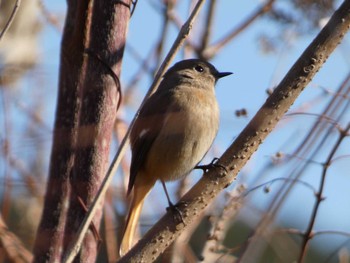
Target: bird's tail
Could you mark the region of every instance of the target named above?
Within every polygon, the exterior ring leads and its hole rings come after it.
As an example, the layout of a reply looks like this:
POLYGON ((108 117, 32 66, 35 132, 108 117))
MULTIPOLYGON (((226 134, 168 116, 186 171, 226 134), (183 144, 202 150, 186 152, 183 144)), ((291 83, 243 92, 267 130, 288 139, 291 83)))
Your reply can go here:
POLYGON ((140 185, 134 185, 133 194, 131 205, 129 211, 125 225, 124 232, 121 240, 120 247, 120 256, 125 255, 129 251, 133 244, 133 239, 135 235, 137 225, 140 216, 144 201, 146 197, 152 188, 154 184, 147 183, 140 185))

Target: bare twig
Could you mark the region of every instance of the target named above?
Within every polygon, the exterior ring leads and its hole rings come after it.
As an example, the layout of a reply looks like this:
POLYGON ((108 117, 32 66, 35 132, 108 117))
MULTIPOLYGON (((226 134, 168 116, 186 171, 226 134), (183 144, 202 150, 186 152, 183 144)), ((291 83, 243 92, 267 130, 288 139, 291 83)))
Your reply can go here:
POLYGON ((26 168, 22 160, 17 157, 17 158, 9 154, 7 157, 8 157, 8 163, 13 169, 17 171, 24 182, 28 192, 34 197, 38 200, 42 200, 42 192, 41 187, 39 183, 30 170, 28 170, 27 166, 26 168))
POLYGON ((62 28, 57 17, 55 15, 51 14, 49 10, 46 7, 43 1, 44 0, 38 0, 38 5, 41 11, 41 12, 48 23, 54 27, 57 31, 57 32, 61 33, 62 32, 62 28))
POLYGON ((21 3, 21 0, 16 0, 16 2, 13 9, 11 14, 4 28, 0 34, 0 41, 1 41, 3 36, 5 35, 12 23, 15 17, 19 7, 21 3))
MULTIPOLYGON (((348 237, 346 240, 338 245, 337 246, 329 255, 326 259, 324 259, 323 263, 327 263, 332 261, 330 260, 337 255, 339 252, 342 248, 347 247, 350 241, 350 240, 348 237)), ((344 232, 344 235, 345 236, 348 236, 346 235, 345 234, 344 232)), ((342 261, 338 261, 341 263, 342 263, 342 261)), ((342 235, 340 232, 339 235, 342 235)), ((333 233, 336 234, 338 233, 333 233)))
POLYGON ((345 158, 350 158, 350 157, 349 153, 348 155, 342 155, 332 159, 331 164, 332 164, 337 161, 341 160, 345 158))
POLYGON ((316 189, 310 184, 305 181, 303 181, 299 179, 283 178, 276 178, 269 181, 256 186, 249 189, 242 194, 245 196, 246 196, 252 192, 260 188, 264 187, 264 191, 266 192, 270 192, 269 187, 276 182, 280 181, 285 182, 287 182, 295 184, 297 183, 304 186, 309 189, 313 191, 313 193, 316 193, 316 189))
POLYGON ((116 247, 118 247, 117 237, 115 233, 116 233, 115 228, 114 226, 116 221, 115 219, 115 215, 112 202, 113 200, 112 195, 110 191, 111 190, 110 188, 106 195, 106 204, 104 207, 104 222, 105 244, 107 253, 108 261, 109 262, 114 262, 118 260, 119 256, 116 247))
POLYGON ((159 35, 159 39, 155 49, 156 63, 156 65, 157 69, 161 62, 163 52, 167 34, 168 33, 169 23, 169 13, 172 12, 174 5, 172 1, 166 1, 165 3, 165 7, 163 10, 162 14, 162 19, 163 19, 161 31, 159 35))
MULTIPOLYGON (((102 182, 99 190, 95 198, 92 203, 88 212, 77 233, 77 236, 72 244, 68 248, 64 258, 63 262, 72 262, 75 256, 78 252, 87 230, 96 212, 99 207, 102 200, 115 172, 118 167, 121 160, 125 153, 127 146, 129 142, 130 128, 129 128, 109 168, 105 177, 102 182)), ((204 2, 204 0, 198 0, 197 4, 186 22, 181 29, 173 45, 157 73, 154 80, 141 105, 140 108, 150 95, 156 90, 159 85, 162 76, 173 59, 191 30, 194 19, 196 18, 202 5, 204 2)), ((139 114, 139 109, 135 116, 130 125, 131 128, 139 114)))
POLYGON ((33 257, 31 253, 25 247, 17 236, 10 232, 2 218, 1 214, 0 217, 0 248, 2 248, 2 252, 5 253, 5 262, 7 257, 8 261, 8 262, 19 263, 27 263, 31 262, 33 257))
POLYGON ((350 129, 350 122, 345 129, 340 131, 339 137, 337 141, 334 145, 326 161, 323 165, 323 169, 320 183, 318 192, 314 195, 316 196, 316 200, 310 219, 307 229, 304 235, 303 234, 303 239, 298 261, 300 263, 304 262, 309 242, 313 237, 314 235, 312 232, 318 212, 319 207, 321 203, 324 199, 323 194, 327 172, 329 167, 330 167, 333 157, 336 152, 344 139, 345 138, 349 135, 348 133, 350 129))
MULTIPOLYGON (((243 254, 242 257, 248 257, 243 260, 252 260, 250 257, 256 258, 259 253, 261 246, 259 246, 259 238, 263 237, 265 241, 269 238, 267 235, 270 230, 269 226, 271 222, 275 217, 277 213, 280 209, 287 197, 289 192, 294 188, 294 183, 290 184, 283 184, 281 188, 278 190, 271 203, 266 210, 267 211, 263 219, 262 218, 249 239, 249 246, 243 254), (250 253, 254 250, 254 254, 250 253)), ((312 160, 321 150, 323 146, 334 130, 334 126, 327 121, 321 121, 320 117, 310 129, 307 135, 297 148, 292 155, 302 157, 305 159, 312 160)), ((338 96, 334 96, 323 112, 318 115, 323 116, 332 116, 332 119, 339 122, 350 107, 350 102, 338 96)), ((307 162, 303 165, 298 165, 293 168, 288 176, 289 178, 293 178, 295 180, 299 180, 303 173, 311 162, 307 162)), ((350 75, 348 75, 338 89, 337 93, 346 94, 350 92, 350 75)))
POLYGON ((155 48, 154 48, 147 54, 145 58, 142 58, 141 56, 131 44, 128 44, 126 48, 127 51, 133 56, 140 66, 132 78, 124 87, 124 99, 122 103, 127 105, 132 100, 131 96, 138 83, 142 78, 144 74, 147 74, 153 77, 154 73, 153 67, 152 69, 150 63, 150 62, 155 52, 155 48))
POLYGON ((208 235, 208 240, 207 240, 203 249, 202 255, 205 262, 215 262, 218 257, 220 252, 223 248, 223 242, 225 237, 227 233, 227 229, 232 225, 232 220, 238 213, 243 204, 243 199, 245 190, 245 186, 241 185, 231 191, 231 192, 227 194, 227 198, 226 203, 221 213, 217 216, 210 216, 209 220, 211 224, 210 235, 208 235))
MULTIPOLYGON (((305 149, 311 148, 310 146, 314 144, 315 144, 315 142, 316 138, 320 136, 321 132, 327 124, 326 122, 318 121, 310 128, 310 131, 308 135, 309 136, 306 136, 304 140, 300 142, 299 146, 296 149, 294 153, 295 155, 299 155, 303 148, 305 149)), ((343 104, 344 100, 342 96, 334 96, 330 102, 320 116, 321 119, 322 117, 323 116, 333 116, 343 104)), ((339 94, 348 94, 350 91, 350 75, 349 73, 343 81, 336 93, 339 94)), ((340 114, 337 118, 333 118, 333 120, 338 121, 340 118, 340 114)))
POLYGON ((208 47, 204 50, 198 50, 201 51, 199 55, 208 60, 213 57, 216 53, 239 34, 242 32, 258 18, 262 15, 269 11, 272 7, 275 0, 269 0, 256 10, 239 25, 229 33, 216 43, 208 47))
POLYGON ((206 18, 204 19, 205 23, 203 27, 204 28, 204 32, 202 33, 202 37, 201 42, 198 53, 201 54, 207 47, 211 37, 212 29, 212 25, 214 20, 214 16, 217 2, 215 1, 217 0, 213 0, 209 2, 209 5, 207 9, 206 18))
POLYGON ((309 116, 318 117, 318 118, 317 122, 321 122, 324 121, 333 125, 333 127, 337 128, 339 126, 338 122, 330 117, 329 117, 325 115, 321 115, 316 113, 300 112, 294 112, 284 115, 288 117, 289 116, 302 115, 309 116))
POLYGON ((9 167, 9 163, 11 152, 11 147, 9 138, 9 134, 11 134, 9 122, 8 106, 8 100, 6 97, 6 93, 3 88, 0 91, 1 98, 1 103, 3 114, 3 132, 1 140, 3 141, 3 143, 1 151, 5 161, 3 173, 4 173, 4 182, 5 186, 2 192, 2 203, 0 207, 3 216, 6 221, 9 214, 10 208, 11 198, 11 186, 7 184, 11 184, 12 178, 9 167))

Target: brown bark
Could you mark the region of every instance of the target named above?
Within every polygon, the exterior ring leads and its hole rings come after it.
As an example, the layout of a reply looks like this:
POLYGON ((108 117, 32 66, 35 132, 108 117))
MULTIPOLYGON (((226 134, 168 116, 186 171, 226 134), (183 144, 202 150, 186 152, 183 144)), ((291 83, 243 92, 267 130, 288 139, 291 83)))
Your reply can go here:
POLYGON ((86 10, 88 6, 88 2, 75 2, 73 1, 68 3, 67 15, 62 39, 58 97, 57 104, 53 135, 53 143, 52 147, 48 181, 42 217, 39 226, 34 247, 34 262, 48 262, 59 261, 62 248, 64 225, 65 227, 66 209, 70 190, 69 181, 69 177, 73 167, 74 159, 74 146, 76 142, 76 132, 78 125, 78 119, 80 99, 78 95, 81 88, 78 84, 83 60, 84 43, 87 14, 86 10))
MULTIPOLYGON (((105 174, 108 162, 110 141, 112 137, 112 129, 120 96, 118 92, 120 88, 119 82, 114 76, 119 76, 126 37, 127 28, 130 17, 130 7, 131 1, 109 1, 68 1, 68 10, 64 30, 61 49, 59 92, 57 104, 53 143, 51 155, 49 176, 43 214, 39 227, 34 248, 35 262, 47 262, 60 261, 62 253, 76 232, 85 213, 83 206, 78 201, 79 197, 87 207, 95 195, 101 181, 105 174)), ((76 262, 95 262, 97 250, 97 241, 89 232, 85 239, 80 254, 76 257, 76 262)), ((98 228, 101 216, 101 209, 94 218, 94 225, 98 228)))

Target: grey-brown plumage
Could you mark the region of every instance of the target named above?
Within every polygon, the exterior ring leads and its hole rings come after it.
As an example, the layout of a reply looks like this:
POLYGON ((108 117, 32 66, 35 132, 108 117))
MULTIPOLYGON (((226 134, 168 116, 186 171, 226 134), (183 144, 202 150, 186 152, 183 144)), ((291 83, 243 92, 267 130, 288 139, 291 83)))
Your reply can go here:
POLYGON ((232 73, 220 73, 210 63, 197 59, 191 59, 178 62, 166 72, 158 89, 147 101, 143 106, 131 132, 131 140, 132 158, 130 172, 130 177, 127 194, 133 192, 133 196, 120 249, 121 255, 125 254, 130 248, 142 207, 145 198, 155 184, 157 180, 166 181, 177 180, 188 174, 202 159, 210 147, 217 133, 219 124, 219 110, 215 95, 215 84, 218 79, 232 73))

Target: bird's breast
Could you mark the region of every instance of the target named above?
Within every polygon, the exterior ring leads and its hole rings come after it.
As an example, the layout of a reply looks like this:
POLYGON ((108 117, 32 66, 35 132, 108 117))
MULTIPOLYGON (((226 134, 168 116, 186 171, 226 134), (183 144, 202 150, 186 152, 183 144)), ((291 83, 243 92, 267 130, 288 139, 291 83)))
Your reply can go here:
POLYGON ((165 181, 175 180, 189 173, 202 159, 210 147, 217 133, 219 124, 219 111, 215 95, 211 92, 203 90, 193 90, 190 92, 182 92, 174 95, 172 104, 171 104, 162 128, 150 151, 147 164, 149 172, 154 173, 160 173, 157 175, 165 181), (172 111, 172 108, 177 110, 172 111))

